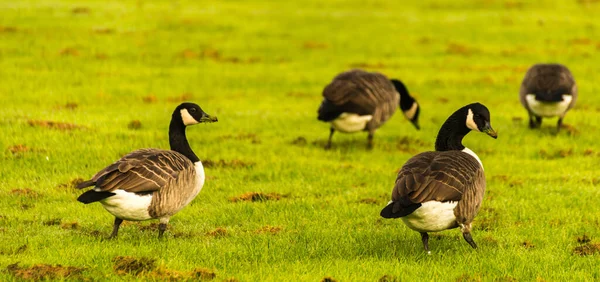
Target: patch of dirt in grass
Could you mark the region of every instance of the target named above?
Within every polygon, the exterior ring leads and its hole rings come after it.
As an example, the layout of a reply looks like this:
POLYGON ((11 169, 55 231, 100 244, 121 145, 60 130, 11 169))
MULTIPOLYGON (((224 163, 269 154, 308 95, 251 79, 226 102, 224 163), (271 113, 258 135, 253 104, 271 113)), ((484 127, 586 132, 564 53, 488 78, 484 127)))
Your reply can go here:
POLYGON ((29 147, 23 144, 17 144, 7 148, 7 149, 13 156, 18 158, 22 157, 26 154, 28 153, 32 153, 45 152, 45 150, 41 149, 37 149, 29 147))
POLYGON ((158 231, 159 225, 159 223, 155 222, 151 222, 150 224, 146 225, 139 222, 136 222, 132 224, 134 224, 137 226, 140 231, 158 231))
POLYGON ((396 143, 396 149, 402 152, 404 152, 414 154, 418 152, 420 148, 420 147, 424 147, 428 145, 428 144, 423 141, 419 139, 403 136, 403 137, 399 139, 396 143))
POLYGON ((113 265, 113 269, 116 274, 122 275, 129 274, 138 275, 142 273, 148 273, 156 268, 156 260, 151 258, 141 257, 140 259, 128 256, 117 256, 112 259, 113 265))
POLYGON ((147 104, 150 104, 155 103, 159 100, 158 99, 155 95, 148 95, 143 97, 142 96, 142 101, 147 104))
POLYGON ((228 278, 221 281, 223 282, 238 282, 239 280, 233 277, 232 277, 230 278, 228 278))
POLYGON ((227 235, 227 231, 226 229, 221 227, 217 227, 217 228, 206 233, 206 235, 214 237, 223 237, 227 235))
POLYGON ((41 264, 34 265, 30 267, 19 267, 19 262, 6 266, 6 270, 14 276, 20 279, 27 280, 45 280, 66 279, 68 278, 76 280, 81 280, 80 273, 86 269, 75 267, 69 266, 41 264))
POLYGON ((197 52, 191 49, 185 49, 183 50, 177 54, 177 58, 178 57, 186 59, 196 59, 200 57, 200 56, 199 52, 197 52))
POLYGON ((78 129, 84 128, 85 127, 81 126, 75 124, 60 122, 53 121, 39 120, 29 120, 27 121, 30 126, 47 128, 60 130, 64 131, 78 129))
POLYGON ((534 244, 527 240, 526 240, 520 244, 522 245, 521 246, 525 248, 526 249, 531 249, 535 248, 535 245, 534 244))
POLYGON ((595 43, 592 39, 585 37, 587 38, 577 38, 570 40, 570 44, 577 45, 591 45, 595 43))
POLYGON ((600 253, 600 243, 588 243, 581 245, 574 248, 572 252, 574 254, 582 256, 593 255, 599 253, 600 253))
POLYGON ((194 51, 190 50, 184 54, 180 54, 180 56, 184 55, 195 57, 193 56, 197 56, 203 59, 209 59, 217 62, 226 63, 235 63, 233 64, 241 63, 250 64, 260 62, 262 58, 256 57, 251 57, 246 59, 242 59, 238 57, 234 56, 223 56, 220 51, 212 48, 206 48, 196 55, 194 51))
POLYGON ((50 226, 60 225, 62 221, 62 219, 58 218, 53 218, 48 220, 47 220, 43 222, 43 225, 50 226))
POLYGON ((279 200, 283 197, 287 197, 283 195, 276 193, 272 193, 252 192, 248 192, 236 197, 231 197, 229 200, 232 202, 239 202, 243 201, 260 202, 274 200, 274 201, 279 200))
POLYGON ((208 269, 202 268, 196 268, 196 269, 192 271, 193 275, 194 278, 198 278, 201 280, 210 280, 215 278, 216 277, 216 273, 213 271, 208 269))
POLYGON ((457 277, 455 281, 460 282, 477 282, 482 281, 481 277, 477 274, 469 274, 465 273, 458 277, 457 277))
POLYGON ((424 36, 424 37, 419 38, 416 42, 419 44, 423 45, 427 45, 432 43, 433 42, 432 38, 424 36))
POLYGON ((523 120, 523 118, 521 117, 512 117, 513 124, 514 123, 521 123, 523 120))
POLYGON ((127 128, 133 130, 137 130, 141 128, 142 126, 142 125, 141 121, 137 120, 132 120, 132 121, 128 123, 127 128))
POLYGON ((227 140, 247 140, 251 141, 252 144, 260 144, 261 142, 260 137, 253 133, 239 133, 241 134, 233 135, 224 135, 219 137, 220 139, 227 140))
POLYGON ((507 9, 522 9, 524 7, 524 3, 520 1, 508 1, 504 2, 504 7, 507 9))
POLYGON ((335 278, 327 276, 328 277, 324 277, 320 282, 336 282, 339 281, 335 279, 335 278))
POLYGON ((181 271, 171 270, 163 267, 159 267, 145 276, 147 277, 162 281, 200 281, 211 280, 215 278, 216 276, 215 272, 204 268, 197 268, 190 272, 186 271, 181 271))
POLYGON ((13 250, 0 250, 0 255, 15 255, 23 253, 27 250, 28 246, 27 245, 23 245, 13 250))
POLYGON ((268 226, 264 226, 254 231, 255 234, 272 234, 274 235, 278 233, 282 230, 282 227, 275 226, 271 226, 267 225, 268 226))
POLYGON ((76 188, 76 186, 85 181, 83 178, 75 178, 65 183, 60 184, 56 187, 61 188, 76 188))
POLYGON ((21 204, 20 208, 23 210, 28 210, 34 207, 33 205, 29 204, 21 204))
POLYGON ((360 62, 356 62, 358 63, 353 63, 349 65, 349 67, 354 68, 376 69, 381 69, 389 67, 385 64, 380 62, 374 63, 360 62))
POLYGON ((573 126, 568 124, 562 124, 561 127, 562 130, 566 131, 569 135, 574 136, 576 136, 580 134, 579 130, 573 126))
POLYGON ((542 148, 539 152, 539 156, 544 159, 548 159, 552 160, 553 159, 557 159, 566 158, 573 155, 573 150, 574 149, 570 148, 568 149, 561 149, 553 152, 549 152, 543 149, 542 148))
POLYGON ((71 12, 74 14, 88 14, 90 13, 90 9, 87 7, 76 7, 71 10, 71 12))
POLYGON ((590 239, 586 234, 581 235, 583 236, 577 237, 577 239, 576 239, 579 244, 583 244, 588 243, 591 241, 591 237, 590 239))
POLYGON ((167 100, 168 102, 177 103, 189 101, 193 99, 193 94, 188 92, 185 92, 178 96, 172 96, 167 98, 167 100))
POLYGON ((33 190, 29 188, 19 188, 15 189, 10 190, 10 194, 23 197, 31 198, 33 199, 38 198, 42 195, 40 193, 33 190))
POLYGON ((329 46, 325 43, 313 41, 307 41, 302 44, 302 48, 305 49, 327 49, 329 46))
POLYGON ((437 98, 437 101, 442 104, 447 104, 449 101, 449 99, 444 97, 441 97, 437 98))
POLYGON ((584 156, 591 156, 595 155, 595 153, 593 149, 586 149, 583 153, 584 156))
POLYGON ((395 276, 389 275, 384 275, 378 279, 378 282, 400 282, 401 280, 395 276))
POLYGON ((256 164, 253 162, 247 162, 240 160, 236 159, 227 161, 227 160, 220 159, 222 160, 212 160, 208 159, 206 160, 202 160, 202 163, 205 168, 226 168, 239 169, 250 168, 254 166, 256 164))
POLYGON ((104 53, 96 53, 94 57, 97 59, 102 60, 108 59, 108 55, 104 53))
POLYGON ((482 53, 479 49, 462 44, 456 43, 448 43, 446 47, 446 53, 452 55, 470 56, 475 54, 482 53))
POLYGON ((0 33, 14 33, 18 31, 19 30, 15 27, 11 26, 0 26, 0 33))
POLYGON ((291 142, 291 144, 299 146, 305 146, 307 143, 307 139, 305 137, 301 136, 299 136, 291 142))
POLYGON ((67 222, 60 224, 60 226, 63 229, 71 230, 75 230, 79 228, 79 226, 78 222, 67 222))
POLYGON ((378 203, 378 201, 376 199, 372 198, 365 198, 358 201, 360 203, 366 204, 377 205, 378 203))
POLYGON ((77 49, 70 47, 66 47, 68 48, 64 48, 59 51, 59 55, 64 56, 71 56, 75 57, 80 55, 79 51, 77 49))
POLYGON ((103 27, 97 27, 93 29, 93 32, 97 34, 103 34, 101 35, 111 34, 115 33, 115 29, 111 28, 103 27))

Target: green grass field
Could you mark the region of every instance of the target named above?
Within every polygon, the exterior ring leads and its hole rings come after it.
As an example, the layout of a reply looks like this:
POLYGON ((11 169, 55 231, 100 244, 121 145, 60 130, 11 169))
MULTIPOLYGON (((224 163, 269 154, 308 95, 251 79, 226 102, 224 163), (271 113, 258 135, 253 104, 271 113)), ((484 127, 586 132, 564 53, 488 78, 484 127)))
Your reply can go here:
POLYGON ((600 91, 598 55, 600 48, 599 1, 506 1, 484 0, 454 1, 67 1, 0 1, 0 280, 39 279, 119 280, 208 279, 236 281, 319 281, 327 277, 340 281, 567 281, 600 280, 600 178, 599 169, 600 91), (379 218, 379 212, 388 202, 398 168, 413 154, 432 149, 440 124, 456 109, 477 100, 489 107, 498 140, 474 132, 463 143, 478 154, 486 168, 487 192, 472 234, 480 249, 471 249, 457 229, 431 234, 431 256, 424 253, 419 235, 398 221, 379 218), (113 217, 98 204, 84 205, 75 200, 81 192, 71 184, 78 179, 86 179, 127 152, 143 147, 168 148, 167 131, 171 112, 182 101, 194 101, 220 122, 187 128, 191 146, 206 165, 207 182, 199 196, 172 219, 164 241, 157 238, 156 221, 124 224, 117 240, 105 241, 111 230, 113 217), (323 88, 338 72, 360 67, 403 80, 422 106, 420 132, 398 113, 376 133, 374 150, 365 151, 366 133, 334 136, 333 150, 324 151, 329 126, 315 119, 323 88), (560 62, 571 68, 579 87, 578 105, 564 118, 568 128, 554 135, 555 119, 545 119, 541 130, 528 130, 526 113, 518 101, 518 88, 528 66, 540 62, 560 62), (263 201, 233 201, 251 191, 272 197, 263 201))

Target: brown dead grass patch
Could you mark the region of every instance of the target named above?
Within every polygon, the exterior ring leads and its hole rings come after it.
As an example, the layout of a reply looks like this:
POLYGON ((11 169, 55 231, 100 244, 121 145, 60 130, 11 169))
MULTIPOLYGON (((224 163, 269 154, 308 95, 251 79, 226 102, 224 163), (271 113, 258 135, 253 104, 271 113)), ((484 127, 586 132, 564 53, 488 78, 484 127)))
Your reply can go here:
POLYGON ((19 30, 15 27, 11 26, 0 26, 0 33, 14 33, 18 31, 19 30))
POLYGON ((282 227, 275 226, 271 226, 267 225, 268 226, 264 226, 254 231, 255 234, 272 234, 274 235, 278 233, 282 230, 282 227))
POLYGON ((600 243, 588 243, 581 245, 574 248, 572 252, 574 254, 582 256, 594 255, 595 254, 600 253, 600 243))
POLYGON ((221 227, 217 227, 217 228, 206 233, 206 235, 214 237, 223 237, 227 235, 227 231, 226 229, 221 227))
POLYGON ((240 160, 235 159, 233 160, 214 160, 206 159, 208 160, 203 160, 202 163, 205 168, 230 168, 235 169, 250 168, 256 164, 253 162, 247 162, 240 160))
POLYGON ((363 199, 362 199, 358 201, 359 203, 375 205, 379 203, 378 202, 377 199, 371 198, 365 198, 363 199))
POLYGON ((570 135, 572 136, 576 136, 580 134, 579 130, 573 126, 568 124, 562 124, 561 129, 565 131, 570 135))
POLYGON ((529 241, 527 240, 525 240, 522 244, 521 242, 521 246, 525 248, 526 249, 531 249, 535 248, 535 245, 529 241))
POLYGON ((23 245, 13 250, 0 250, 0 255, 15 255, 23 253, 27 250, 28 246, 27 245, 23 245))
POLYGON ((385 64, 380 62, 375 63, 359 62, 357 63, 353 63, 349 65, 352 68, 357 68, 376 69, 381 69, 389 67, 385 64))
POLYGON ((60 55, 63 56, 73 56, 75 57, 80 55, 79 51, 77 49, 70 47, 66 47, 68 48, 61 49, 59 52, 60 55))
POLYGON ((31 198, 33 199, 38 198, 42 195, 40 193, 33 190, 29 188, 19 188, 15 189, 10 190, 10 194, 23 197, 31 198))
POLYGON ((241 63, 250 64, 260 62, 262 58, 256 57, 252 57, 245 59, 240 58, 235 56, 226 56, 222 55, 220 51, 212 48, 205 48, 198 54, 191 50, 188 51, 179 55, 184 57, 193 58, 198 57, 204 59, 209 59, 217 62, 226 63, 235 63, 233 64, 241 63))
POLYGON ((184 102, 188 101, 193 100, 193 94, 189 92, 185 92, 178 96, 172 96, 167 98, 167 101, 170 102, 175 103, 184 102))
POLYGON ((154 95, 148 95, 143 97, 142 96, 142 101, 147 104, 149 104, 156 103, 158 100, 156 96, 154 95))
POLYGON ((156 268, 156 260, 151 258, 141 257, 140 259, 128 256, 117 256, 112 259, 113 265, 113 269, 117 275, 121 275, 130 274, 134 275, 138 275, 142 273, 148 273, 156 268))
POLYGON ((378 279, 378 282, 399 282, 401 281, 398 277, 390 275, 384 275, 378 279))
POLYGON ((142 125, 141 121, 137 120, 132 120, 132 121, 128 123, 127 128, 133 130, 137 130, 141 128, 142 126, 142 125))
POLYGON ((469 274, 465 273, 458 277, 457 277, 455 281, 458 282, 477 282, 482 281, 481 276, 480 278, 479 274, 469 274))
POLYGON ((227 140, 248 140, 253 144, 260 144, 261 140, 259 136, 253 133, 240 133, 236 135, 224 135, 219 137, 220 139, 227 140))
POLYGON ((446 47, 446 53, 452 55, 470 56, 475 54, 482 53, 479 49, 465 45, 457 43, 448 43, 446 47))
POLYGON ((18 157, 23 157, 25 154, 30 153, 41 152, 45 152, 45 150, 39 149, 35 149, 27 146, 23 144, 19 144, 8 147, 7 149, 13 156, 18 157))
POLYGON ((441 97, 437 98, 437 101, 442 104, 447 104, 449 101, 449 99, 444 97, 441 97))
POLYGON ((586 149, 583 153, 584 156, 593 156, 595 153, 593 149, 586 149))
POLYGON ((291 142, 291 144, 299 146, 304 146, 308 143, 306 138, 302 136, 299 136, 291 142))
POLYGON ((591 241, 591 237, 590 239, 586 234, 581 235, 583 236, 577 237, 577 239, 576 239, 579 244, 583 244, 588 243, 591 241))
POLYGON ((43 222, 43 225, 50 226, 60 225, 62 220, 59 218, 52 218, 54 219, 50 219, 43 222))
POLYGON ((274 200, 279 200, 283 197, 285 197, 284 195, 276 193, 272 193, 252 192, 248 192, 239 196, 230 198, 230 201, 233 202, 249 201, 252 202, 260 202, 274 200))
POLYGON ((594 44, 594 41, 592 39, 588 38, 576 38, 571 40, 570 39, 570 43, 576 45, 590 45, 594 44))
POLYGON ((111 34, 115 33, 115 29, 111 28, 103 27, 97 27, 92 29, 94 33, 104 35, 111 34))
POLYGON ((75 230, 79 228, 79 226, 78 222, 67 222, 60 224, 60 226, 63 229, 71 230, 75 230))
POLYGON ((573 151, 572 147, 567 149, 562 149, 551 152, 545 151, 547 150, 541 149, 539 152, 539 156, 544 159, 557 159, 566 158, 573 155, 573 151))
POLYGON ((81 279, 80 274, 85 269, 76 267, 69 266, 41 264, 34 265, 30 267, 19 267, 19 262, 6 266, 6 270, 14 276, 20 279, 29 280, 43 280, 66 279, 68 278, 78 280, 76 279, 81 279))
POLYGON ((90 13, 90 9, 87 7, 76 7, 71 10, 71 12, 74 14, 88 14, 90 13))
POLYGON ((75 178, 65 183, 60 184, 59 183, 58 188, 76 188, 77 185, 85 181, 83 178, 75 178))
POLYGON ((329 47, 328 44, 320 42, 312 41, 307 41, 302 44, 302 48, 307 49, 326 49, 329 47))
POLYGON ((85 127, 74 124, 61 122, 52 121, 40 120, 27 120, 28 124, 33 127, 40 127, 54 129, 64 131, 79 129, 83 128, 85 127))
POLYGON ((325 277, 320 281, 323 282, 336 282, 339 281, 334 278, 332 277, 327 276, 329 277, 325 277))

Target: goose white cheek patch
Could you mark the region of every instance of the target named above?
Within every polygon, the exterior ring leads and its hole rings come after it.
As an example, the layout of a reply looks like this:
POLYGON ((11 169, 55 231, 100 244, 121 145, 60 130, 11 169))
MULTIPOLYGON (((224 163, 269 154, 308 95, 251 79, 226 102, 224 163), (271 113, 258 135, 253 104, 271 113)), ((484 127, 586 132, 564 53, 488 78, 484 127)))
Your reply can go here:
POLYGON ((414 102, 411 107, 410 109, 405 112, 404 113, 406 118, 410 120, 412 120, 414 117, 416 113, 418 105, 416 102, 414 102))
POLYGON ((469 108, 466 121, 466 125, 469 129, 477 131, 481 131, 478 128, 476 123, 474 122, 473 117, 474 116, 472 110, 470 109, 469 108))
POLYGON ((180 111, 183 123, 187 126, 188 125, 198 124, 199 122, 190 115, 187 109, 181 109, 180 111))

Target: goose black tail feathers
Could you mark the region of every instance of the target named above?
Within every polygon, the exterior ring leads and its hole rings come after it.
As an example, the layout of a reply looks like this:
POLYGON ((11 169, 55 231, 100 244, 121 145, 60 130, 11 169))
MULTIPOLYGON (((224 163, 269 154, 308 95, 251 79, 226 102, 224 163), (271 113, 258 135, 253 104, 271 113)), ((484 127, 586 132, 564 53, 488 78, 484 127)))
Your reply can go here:
POLYGON ((106 191, 101 192, 97 192, 93 190, 89 190, 78 197, 77 200, 82 203, 87 204, 99 201, 117 194, 110 192, 104 192, 106 191))
POLYGON ((400 202, 390 202, 387 206, 382 209, 380 213, 380 216, 384 218, 398 218, 406 216, 410 214, 420 207, 421 206, 420 202, 419 204, 412 204, 408 206, 402 206, 400 202))

